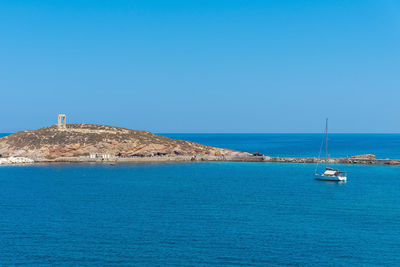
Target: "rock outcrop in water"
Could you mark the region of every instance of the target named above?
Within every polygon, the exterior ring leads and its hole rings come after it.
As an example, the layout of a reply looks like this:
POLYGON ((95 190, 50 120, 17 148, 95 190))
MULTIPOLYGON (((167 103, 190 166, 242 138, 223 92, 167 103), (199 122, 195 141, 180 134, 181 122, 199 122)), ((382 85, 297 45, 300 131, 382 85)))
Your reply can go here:
POLYGON ((376 156, 372 154, 365 154, 361 155, 356 155, 349 158, 352 159, 356 159, 371 160, 375 160, 376 158, 376 156))
POLYGON ((3 157, 16 156, 25 157, 39 161, 50 161, 68 158, 80 159, 84 160, 89 158, 93 155, 107 155, 107 159, 127 159, 157 157, 170 157, 190 159, 212 160, 216 158, 223 160, 244 160, 253 158, 254 156, 248 153, 207 146, 188 141, 173 139, 153 134, 149 132, 109 126, 88 124, 69 124, 65 129, 61 129, 56 126, 47 127, 36 130, 18 132, 6 137, 0 138, 0 153, 3 157))

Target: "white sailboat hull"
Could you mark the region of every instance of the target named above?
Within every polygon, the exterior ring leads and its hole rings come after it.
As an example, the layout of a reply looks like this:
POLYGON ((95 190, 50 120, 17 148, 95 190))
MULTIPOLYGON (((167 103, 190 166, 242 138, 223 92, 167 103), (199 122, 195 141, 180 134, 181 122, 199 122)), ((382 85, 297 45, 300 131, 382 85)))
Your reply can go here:
POLYGON ((322 174, 315 174, 315 178, 316 180, 333 181, 346 181, 347 179, 347 177, 345 176, 329 176, 322 174))

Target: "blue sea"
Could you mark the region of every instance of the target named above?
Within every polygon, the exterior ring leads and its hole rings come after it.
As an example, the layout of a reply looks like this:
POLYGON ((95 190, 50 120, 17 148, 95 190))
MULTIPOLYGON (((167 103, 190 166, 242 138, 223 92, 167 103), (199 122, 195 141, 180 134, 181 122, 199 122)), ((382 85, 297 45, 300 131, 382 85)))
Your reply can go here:
MULTIPOLYGON (((187 163, 120 164, 113 166, 106 164, 65 164, 22 166, 0 166, 0 265, 17 265, 118 266, 264 266, 285 265, 336 266, 397 265, 400 261, 400 166, 340 165, 336 166, 349 173, 347 183, 330 183, 313 180, 314 164, 249 163, 235 162, 193 162, 187 163)), ((167 136, 195 141, 206 144, 273 155, 292 156, 315 156, 319 151, 321 135, 298 134, 168 134, 167 136)), ((374 152, 380 157, 400 158, 398 147, 400 135, 331 135, 330 140, 332 157, 374 152)))

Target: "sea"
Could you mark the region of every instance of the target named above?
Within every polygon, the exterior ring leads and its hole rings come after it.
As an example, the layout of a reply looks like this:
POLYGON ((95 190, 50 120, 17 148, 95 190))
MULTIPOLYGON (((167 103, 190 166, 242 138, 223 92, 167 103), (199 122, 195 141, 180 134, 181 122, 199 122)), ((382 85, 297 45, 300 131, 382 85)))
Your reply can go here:
MULTIPOLYGON (((0 266, 20 265, 33 266, 265 266, 291 265, 322 266, 398 266, 400 259, 400 166, 333 165, 348 173, 348 180, 345 184, 313 180, 315 164, 242 162, 189 162, 185 163, 87 164, 59 164, 16 166, 0 166, 0 266)), ((204 144, 277 156, 318 156, 323 135, 314 134, 164 134, 165 136, 199 142, 204 144)), ((400 158, 400 134, 332 134, 329 138, 329 152, 332 157, 343 157, 358 154, 372 153, 381 158, 400 158)))

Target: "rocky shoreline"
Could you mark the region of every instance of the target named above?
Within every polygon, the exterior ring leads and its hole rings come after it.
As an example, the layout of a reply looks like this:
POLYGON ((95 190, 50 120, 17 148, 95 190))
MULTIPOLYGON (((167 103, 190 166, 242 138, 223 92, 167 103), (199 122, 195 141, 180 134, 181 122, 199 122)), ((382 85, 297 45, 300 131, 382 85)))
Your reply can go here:
POLYGON ((257 153, 252 154, 243 152, 237 152, 237 154, 229 157, 201 156, 165 156, 143 157, 120 158, 116 157, 107 159, 101 158, 77 157, 62 157, 53 159, 37 160, 35 161, 29 158, 23 157, 18 157, 0 158, 0 165, 25 164, 40 164, 63 163, 106 163, 110 164, 119 163, 146 163, 169 162, 254 162, 277 163, 317 164, 315 163, 341 164, 376 165, 400 165, 400 160, 386 159, 376 159, 376 157, 372 155, 362 155, 345 158, 329 158, 328 160, 309 157, 277 157, 261 156, 257 153))
POLYGON ((326 161, 323 159, 314 158, 306 157, 265 157, 264 160, 265 162, 288 163, 324 163, 326 162, 330 164, 351 164, 374 165, 400 165, 400 160, 390 159, 378 159, 374 157, 367 157, 372 154, 367 154, 369 155, 364 155, 356 156, 345 158, 330 158, 326 161))

